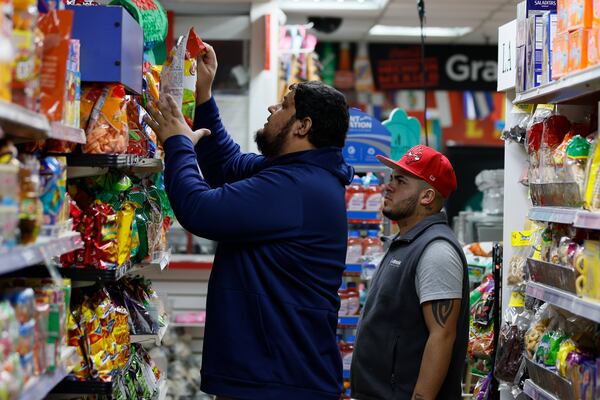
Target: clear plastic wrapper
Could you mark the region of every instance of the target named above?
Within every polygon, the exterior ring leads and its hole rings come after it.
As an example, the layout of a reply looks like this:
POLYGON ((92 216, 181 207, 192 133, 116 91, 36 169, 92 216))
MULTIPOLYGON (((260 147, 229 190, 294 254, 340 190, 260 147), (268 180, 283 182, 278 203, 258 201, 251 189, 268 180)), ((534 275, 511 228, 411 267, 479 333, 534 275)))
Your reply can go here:
POLYGON ((525 144, 527 133, 527 128, 529 120, 533 111, 533 106, 529 105, 514 105, 507 119, 507 122, 505 128, 502 133, 502 139, 511 141, 522 144, 525 144))
POLYGON ((125 97, 125 88, 120 84, 111 84, 103 87, 98 94, 98 87, 94 86, 85 89, 82 98, 82 111, 81 121, 83 125, 87 122, 86 128, 87 143, 82 146, 82 152, 92 154, 118 154, 127 152, 129 134, 125 97), (97 95, 97 98, 94 103, 93 108, 89 111, 89 105, 97 95))

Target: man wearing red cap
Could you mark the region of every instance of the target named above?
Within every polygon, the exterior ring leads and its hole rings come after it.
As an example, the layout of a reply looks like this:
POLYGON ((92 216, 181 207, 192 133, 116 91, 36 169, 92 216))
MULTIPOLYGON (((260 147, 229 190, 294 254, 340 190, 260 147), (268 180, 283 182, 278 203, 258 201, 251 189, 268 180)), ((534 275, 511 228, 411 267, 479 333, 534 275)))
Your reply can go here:
POLYGON ((351 371, 351 383, 352 397, 361 400, 407 400, 460 399, 462 395, 461 383, 467 348, 469 313, 469 293, 466 260, 459 243, 447 223, 447 217, 442 211, 444 202, 457 187, 456 177, 452 166, 446 157, 431 148, 420 145, 410 149, 399 161, 378 157, 382 163, 393 169, 392 179, 386 188, 383 214, 398 223, 399 233, 391 239, 388 249, 371 283, 358 330, 351 371))

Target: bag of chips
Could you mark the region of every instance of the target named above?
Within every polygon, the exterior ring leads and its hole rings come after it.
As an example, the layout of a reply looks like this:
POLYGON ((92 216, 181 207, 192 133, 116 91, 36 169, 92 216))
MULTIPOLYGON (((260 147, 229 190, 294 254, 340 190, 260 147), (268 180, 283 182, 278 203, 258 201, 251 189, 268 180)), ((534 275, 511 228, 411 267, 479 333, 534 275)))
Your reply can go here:
POLYGON ((163 67, 160 78, 160 98, 169 93, 181 108, 184 117, 189 126, 192 127, 195 110, 197 71, 197 56, 207 51, 202 41, 196 34, 192 27, 187 34, 179 38, 177 44, 171 51, 163 67))
POLYGON ((113 84, 103 87, 101 92, 89 114, 89 121, 88 119, 89 105, 93 99, 98 93, 95 87, 91 88, 89 93, 83 93, 81 104, 81 121, 83 125, 88 120, 86 131, 87 143, 82 146, 82 152, 90 154, 121 154, 127 151, 129 135, 125 97, 125 89, 123 85, 119 84, 113 84))

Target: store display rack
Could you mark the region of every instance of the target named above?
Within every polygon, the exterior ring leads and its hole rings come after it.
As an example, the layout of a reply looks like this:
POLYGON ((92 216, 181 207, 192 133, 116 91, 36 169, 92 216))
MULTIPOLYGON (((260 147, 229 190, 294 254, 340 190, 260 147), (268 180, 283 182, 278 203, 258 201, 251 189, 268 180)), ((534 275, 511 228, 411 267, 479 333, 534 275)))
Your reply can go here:
POLYGON ((74 232, 70 234, 55 238, 50 238, 40 237, 36 243, 29 245, 19 246, 1 253, 0 254, 0 274, 7 274, 29 266, 45 262, 54 257, 79 249, 83 247, 83 242, 79 233, 74 232))
POLYGON ((79 282, 96 282, 113 283, 118 281, 127 275, 154 267, 159 267, 162 271, 169 263, 171 251, 169 250, 164 252, 159 252, 155 259, 149 262, 137 264, 133 264, 129 261, 117 268, 111 269, 100 269, 89 267, 80 267, 60 268, 59 271, 63 277, 79 282))
POLYGON ((600 324, 600 302, 595 302, 581 298, 574 294, 570 293, 539 283, 531 281, 527 283, 526 294, 530 296, 551 304, 600 324))
POLYGON ((531 379, 527 379, 524 384, 524 388, 523 389, 525 394, 529 397, 534 400, 560 400, 559 398, 549 393, 534 383, 531 379))
POLYGON ((57 122, 50 123, 45 116, 31 111, 21 106, 14 104, 0 101, 0 126, 5 134, 27 141, 46 139, 55 139, 68 141, 82 144, 86 143, 86 138, 85 133, 82 129, 69 127, 57 122))
POLYGON ((115 382, 89 381, 77 381, 65 378, 53 389, 51 393, 65 395, 94 395, 105 396, 109 398, 113 397, 115 382))
POLYGON ((529 274, 532 281, 572 293, 576 293, 575 282, 577 275, 575 270, 571 267, 528 258, 527 262, 529 274))
POLYGON ((154 173, 161 172, 164 166, 162 159, 146 158, 131 154, 67 154, 67 174, 69 178, 73 178, 100 175, 107 173, 109 169, 122 169, 134 174, 147 173, 154 173))
POLYGON ((159 332, 156 334, 145 334, 131 335, 131 343, 150 344, 154 343, 158 346, 161 345, 163 339, 169 327, 168 321, 167 324, 159 329, 159 332))
POLYGON ((528 215, 530 219, 537 221, 559 223, 572 225, 578 228, 600 230, 600 213, 589 211, 577 208, 555 207, 532 207, 530 210, 528 215))
POLYGON ((532 381, 535 384, 546 393, 550 394, 550 395, 562 400, 576 400, 574 395, 573 386, 571 382, 561 376, 556 372, 548 369, 526 358, 527 370, 532 381))
POLYGON ((76 353, 75 348, 67 347, 63 349, 61 356, 61 365, 57 367, 54 372, 45 374, 34 378, 28 383, 19 397, 19 400, 40 400, 45 399, 55 386, 61 382, 70 372, 71 368, 64 367, 66 366, 74 364, 70 361, 76 353))
POLYGON ((562 78, 544 85, 525 91, 516 95, 515 104, 537 104, 550 103, 554 104, 567 103, 584 103, 588 104, 593 100, 600 99, 600 64, 580 71, 570 73, 562 78))

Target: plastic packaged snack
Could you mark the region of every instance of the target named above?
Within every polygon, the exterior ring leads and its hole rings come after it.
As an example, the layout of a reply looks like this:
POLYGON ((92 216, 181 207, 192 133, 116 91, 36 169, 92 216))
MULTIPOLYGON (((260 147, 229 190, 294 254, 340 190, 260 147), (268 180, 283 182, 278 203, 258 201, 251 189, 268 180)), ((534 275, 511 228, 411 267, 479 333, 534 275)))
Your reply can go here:
POLYGON ((600 140, 597 136, 593 141, 590 150, 586 170, 585 196, 584 205, 587 209, 594 211, 600 209, 600 146, 599 144, 600 140))
POLYGON ((202 41, 196 34, 192 27, 186 35, 179 39, 174 49, 172 49, 163 67, 160 77, 160 94, 161 98, 166 94, 170 94, 174 99, 177 105, 181 105, 181 109, 184 117, 191 128, 193 123, 195 109, 196 73, 197 64, 196 57, 206 51, 206 49, 202 41))
POLYGON ((127 150, 129 134, 128 131, 126 105, 125 100, 125 90, 123 86, 119 84, 111 84, 104 87, 91 110, 88 121, 87 114, 91 100, 98 94, 94 89, 82 98, 82 107, 81 116, 82 124, 87 120, 86 134, 87 136, 87 143, 82 146, 82 152, 92 154, 116 154, 125 153, 127 150))
POLYGON ((526 140, 527 132, 527 125, 533 111, 533 105, 514 105, 508 118, 505 128, 502 133, 502 137, 504 140, 508 140, 524 144, 526 140))
POLYGON ((129 139, 127 151, 128 154, 136 154, 145 157, 149 156, 149 138, 147 137, 145 129, 142 125, 142 119, 145 112, 134 97, 130 97, 127 101, 127 116, 129 132, 129 139))
POLYGON ((40 172, 42 192, 40 199, 43 205, 44 217, 44 224, 49 225, 55 225, 58 221, 58 215, 65 199, 66 191, 66 183, 67 179, 66 172, 66 157, 46 157, 42 160, 40 172))

